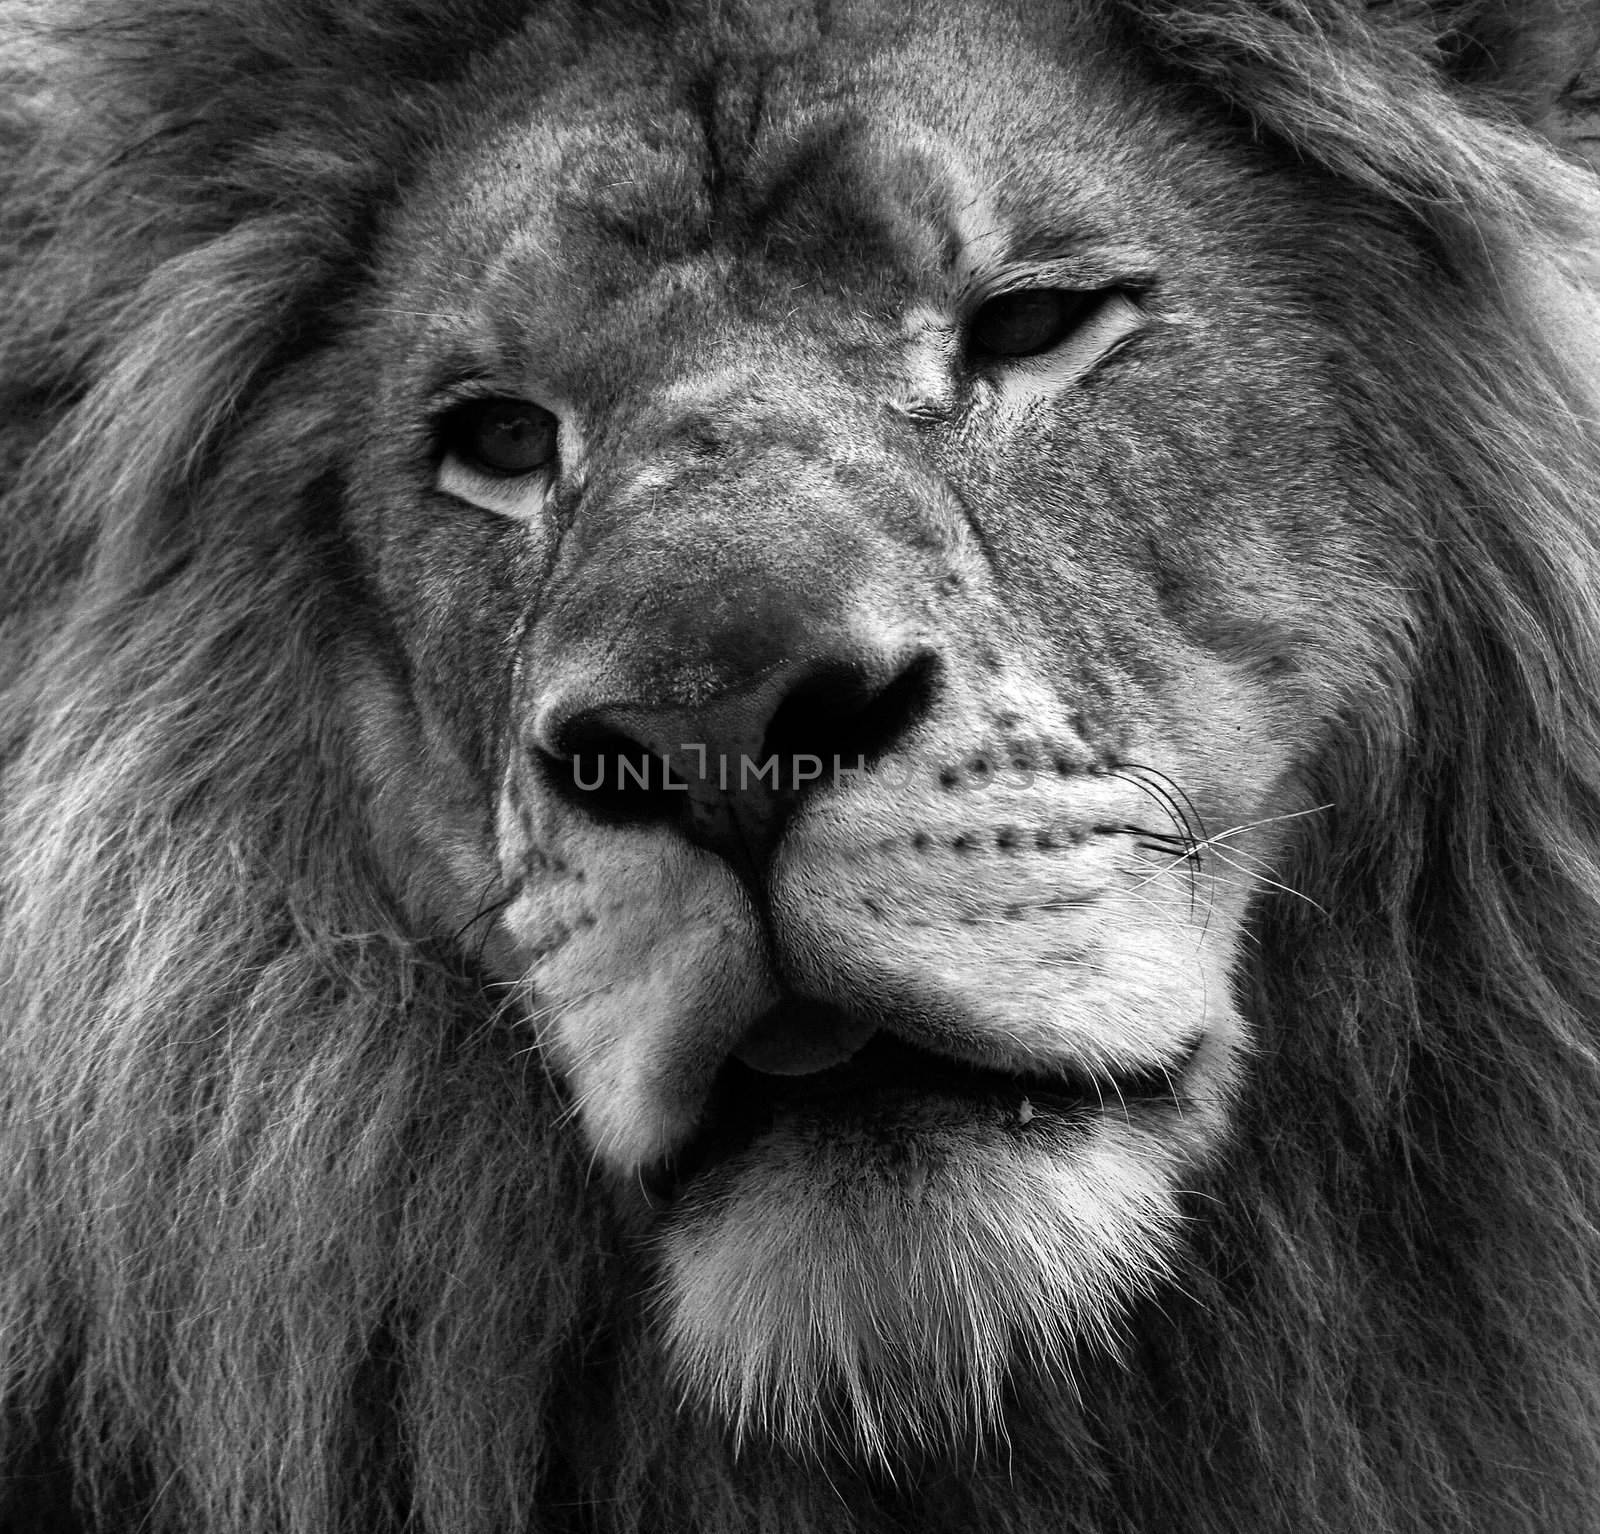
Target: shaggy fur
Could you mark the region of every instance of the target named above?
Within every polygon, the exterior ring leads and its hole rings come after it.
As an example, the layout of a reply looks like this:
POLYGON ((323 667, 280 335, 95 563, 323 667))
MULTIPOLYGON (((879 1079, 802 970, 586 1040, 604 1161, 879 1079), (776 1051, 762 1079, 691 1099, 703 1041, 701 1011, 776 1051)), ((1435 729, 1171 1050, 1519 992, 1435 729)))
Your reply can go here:
POLYGON ((1444 82, 1438 16, 1420 6, 1129 0, 1117 13, 1130 45, 1280 175, 1319 177, 1397 212, 1392 294, 1359 334, 1375 359, 1360 414, 1435 557, 1425 589, 1396 594, 1377 648, 1392 685, 1348 720, 1311 771, 1315 801, 1282 882, 1259 895, 1242 991, 1257 1047, 1230 1152, 1193 1187, 1176 1278, 1132 1318, 1124 1357, 1083 1361, 1075 1395, 1018 1371, 1005 1446, 880 1477, 728 1442, 679 1400, 642 1299, 651 1277, 595 1191, 539 1061, 475 969, 473 933, 417 924, 438 886, 426 863, 398 890, 367 826, 386 824, 336 703, 353 684, 341 635, 354 603, 339 530, 339 400, 320 351, 363 282, 369 240, 480 54, 524 21, 522 0, 166 0, 93 9, 92 25, 10 28, 11 87, 0 102, 0 465, 11 480, 0 513, 0 747, 5 765, 0 958, 0 1525, 186 1531, 931 1530, 1583 1534, 1600 1508, 1600 440, 1589 351, 1596 191, 1473 85, 1444 82), (1410 251, 1444 253, 1422 278, 1410 251))

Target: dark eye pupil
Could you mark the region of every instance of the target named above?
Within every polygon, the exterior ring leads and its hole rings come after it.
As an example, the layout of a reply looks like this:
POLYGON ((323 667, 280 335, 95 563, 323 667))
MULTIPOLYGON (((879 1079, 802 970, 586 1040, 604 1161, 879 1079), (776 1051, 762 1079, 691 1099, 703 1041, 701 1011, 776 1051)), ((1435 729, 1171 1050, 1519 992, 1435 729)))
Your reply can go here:
POLYGON ((1002 357, 1019 357, 1037 354, 1058 344, 1064 338, 1081 310, 1084 295, 1057 289, 1030 289, 997 297, 984 304, 974 315, 970 330, 971 345, 976 353, 1002 357))
POLYGON ((493 399, 473 402, 461 407, 447 429, 447 447, 474 465, 489 472, 508 475, 526 474, 552 463, 557 455, 558 420, 550 411, 526 401, 510 399, 493 399))

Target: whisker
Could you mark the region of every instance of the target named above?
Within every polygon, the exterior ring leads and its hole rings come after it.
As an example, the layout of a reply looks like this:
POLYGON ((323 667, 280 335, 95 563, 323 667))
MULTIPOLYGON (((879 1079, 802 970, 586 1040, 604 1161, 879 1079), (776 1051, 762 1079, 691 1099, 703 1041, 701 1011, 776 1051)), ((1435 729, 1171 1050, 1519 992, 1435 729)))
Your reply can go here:
POLYGON ((1189 822, 1181 802, 1158 784, 1151 783, 1132 773, 1113 770, 1109 775, 1136 787, 1155 803, 1178 829, 1181 840, 1187 845, 1199 839, 1189 822))
POLYGON ((452 935, 450 941, 453 946, 459 946, 466 935, 474 926, 503 909, 515 898, 516 891, 514 890, 501 899, 486 903, 481 896, 473 915, 458 929, 452 935))
POLYGON ((1214 848, 1218 857, 1239 873, 1253 881, 1300 899, 1325 916, 1329 914, 1326 908, 1309 895, 1257 869, 1253 869, 1243 862, 1232 852, 1214 848))
MULTIPOLYGON (((1324 915, 1328 914, 1325 908, 1312 897, 1266 872, 1267 860, 1261 855, 1222 843, 1222 837, 1252 828, 1256 822, 1217 835, 1179 851, 1140 843, 1135 844, 1140 850, 1153 852, 1170 860, 1163 865, 1155 868, 1143 879, 1128 890, 1131 895, 1159 880, 1180 864, 1197 863, 1202 850, 1209 851, 1228 868, 1253 883, 1273 888, 1302 900, 1324 915)), ((1283 816, 1270 819, 1287 819, 1293 816, 1283 816)))
POLYGON ((1333 801, 1301 810, 1288 812, 1241 823, 1204 838, 1202 845, 1211 846, 1248 831, 1321 813, 1335 808, 1333 801))
POLYGON ((1145 774, 1155 779, 1163 795, 1180 807, 1173 818, 1196 840, 1205 841, 1207 836, 1204 820, 1193 800, 1182 786, 1167 773, 1143 763, 1122 763, 1123 768, 1130 774, 1145 774))
POLYGON ((1124 771, 1112 773, 1123 781, 1133 783, 1163 810, 1177 829, 1185 860, 1189 860, 1191 915, 1193 915, 1199 866, 1198 849, 1204 838, 1204 822, 1189 795, 1168 775, 1142 763, 1123 763, 1124 771))

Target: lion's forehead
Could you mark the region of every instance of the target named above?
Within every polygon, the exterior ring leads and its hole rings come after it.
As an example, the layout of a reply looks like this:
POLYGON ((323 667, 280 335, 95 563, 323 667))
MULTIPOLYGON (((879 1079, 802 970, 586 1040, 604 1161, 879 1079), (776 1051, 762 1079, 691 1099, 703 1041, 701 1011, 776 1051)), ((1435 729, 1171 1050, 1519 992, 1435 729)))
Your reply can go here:
MULTIPOLYGON (((1128 265, 1131 199, 1114 145, 1116 113, 1094 71, 1078 72, 971 11, 954 18, 904 17, 898 26, 794 42, 779 52, 760 36, 708 58, 703 38, 694 32, 646 52, 638 39, 618 38, 571 62, 555 84, 530 103, 525 85, 464 130, 467 143, 440 160, 431 194, 417 199, 433 237, 396 243, 425 253, 421 282, 457 304, 465 321, 504 327, 508 314, 563 332, 545 338, 570 350, 573 313, 739 310, 808 319, 808 287, 849 291, 853 324, 901 328, 914 305, 955 305, 996 272, 1067 252, 1083 260, 1088 277, 1128 265), (1009 110, 997 121, 992 108, 1001 79, 1009 110)), ((863 345, 881 345, 887 332, 859 333, 863 345)))

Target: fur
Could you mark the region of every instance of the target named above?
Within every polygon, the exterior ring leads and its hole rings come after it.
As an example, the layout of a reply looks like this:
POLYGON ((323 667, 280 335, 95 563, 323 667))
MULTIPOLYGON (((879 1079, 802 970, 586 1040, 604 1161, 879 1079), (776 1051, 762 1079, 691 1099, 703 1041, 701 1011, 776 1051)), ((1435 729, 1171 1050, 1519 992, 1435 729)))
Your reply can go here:
POLYGON ((879 1475, 730 1444, 680 1401, 642 1302, 650 1275, 592 1186, 537 1057, 460 942, 416 930, 437 879, 424 862, 398 891, 372 843, 385 806, 354 756, 340 526, 337 389, 319 349, 361 283, 370 239, 481 54, 523 21, 512 0, 212 0, 98 7, 92 24, 8 27, 14 103, 0 119, 0 467, 3 808, 0 1083, 0 1519, 6 1526, 189 1531, 843 1529, 1582 1534, 1600 1502, 1600 401, 1578 337, 1594 328, 1596 189, 1482 95, 1444 82, 1431 55, 1432 13, 1372 16, 1338 3, 1132 0, 1116 14, 1155 69, 1273 157, 1385 207, 1451 261, 1452 280, 1432 296, 1397 263, 1392 312, 1372 317, 1373 395, 1358 406, 1434 560, 1369 640, 1388 678, 1320 749, 1310 793, 1338 813, 1306 820, 1283 883, 1258 897, 1242 988, 1257 1047, 1230 1151, 1188 1190, 1189 1235, 1172 1282, 1130 1318, 1123 1358, 1083 1362, 1076 1395, 1018 1371, 1004 1447, 879 1475))

